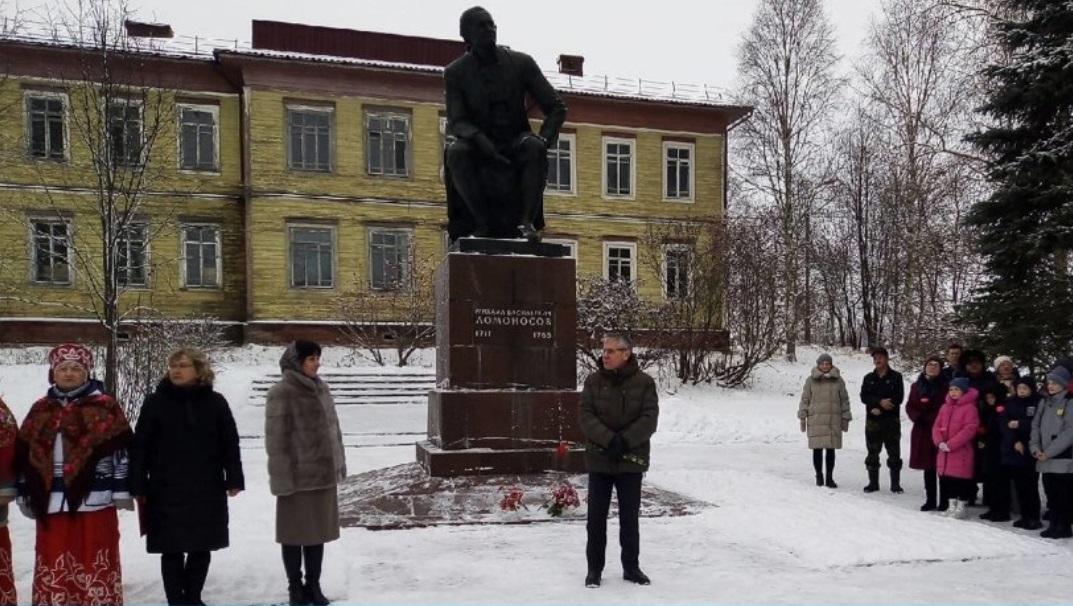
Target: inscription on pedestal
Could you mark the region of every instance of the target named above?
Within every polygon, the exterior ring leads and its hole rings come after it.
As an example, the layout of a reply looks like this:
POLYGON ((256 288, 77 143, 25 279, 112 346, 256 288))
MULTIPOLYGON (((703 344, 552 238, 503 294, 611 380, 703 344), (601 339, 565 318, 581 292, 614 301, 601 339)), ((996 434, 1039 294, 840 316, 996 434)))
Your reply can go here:
POLYGON ((512 304, 508 305, 483 305, 475 307, 473 311, 474 340, 475 344, 509 345, 552 345, 554 338, 554 308, 552 304, 536 304, 526 305, 512 304))

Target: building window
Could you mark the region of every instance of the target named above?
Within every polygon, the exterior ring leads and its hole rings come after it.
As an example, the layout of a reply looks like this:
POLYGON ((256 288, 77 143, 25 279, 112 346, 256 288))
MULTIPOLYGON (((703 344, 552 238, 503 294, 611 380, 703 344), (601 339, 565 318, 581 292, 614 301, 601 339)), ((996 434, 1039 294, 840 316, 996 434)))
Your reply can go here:
POLYGON ((633 156, 634 156, 635 141, 631 139, 618 139, 604 137, 604 196, 633 199, 634 195, 634 182, 635 176, 633 156))
POLYGON ((187 288, 216 288, 220 286, 221 265, 220 248, 220 231, 218 227, 213 225, 183 225, 181 229, 182 249, 182 285, 187 288))
POLYGON ((109 101, 107 109, 107 142, 113 166, 139 166, 143 160, 143 120, 142 105, 140 101, 123 99, 109 101))
POLYGON ((693 258, 692 248, 687 245, 669 245, 664 248, 664 293, 667 299, 683 299, 689 297, 691 284, 690 275, 693 258))
POLYGON ((70 249, 71 245, 71 227, 68 221, 60 219, 31 219, 30 224, 30 235, 33 252, 32 259, 31 278, 33 282, 42 284, 71 285, 70 249))
POLYGON ((332 112, 331 108, 287 107, 288 139, 288 168, 296 170, 331 172, 332 112))
POLYGON ((334 228, 319 226, 293 225, 289 227, 289 236, 291 264, 291 288, 332 288, 334 284, 334 228))
POLYGON ((665 142, 663 147, 664 151, 664 198, 668 200, 693 201, 694 180, 693 159, 695 148, 694 144, 665 142))
POLYGON ((369 236, 371 288, 381 290, 393 290, 404 288, 407 282, 410 265, 410 243, 411 235, 408 230, 386 229, 372 229, 369 236))
POLYGON ((116 242, 117 254, 115 261, 117 282, 120 286, 132 287, 139 287, 146 286, 148 273, 148 225, 144 223, 132 223, 120 228, 116 242))
POLYGON ((192 171, 208 171, 213 172, 218 170, 218 107, 212 106, 179 105, 180 169, 192 171))
POLYGON ((65 161, 67 150, 66 115, 67 97, 62 94, 32 93, 25 97, 28 151, 29 155, 34 158, 57 161, 65 161))
POLYGON ((366 114, 367 151, 367 171, 369 175, 404 177, 409 175, 409 159, 410 117, 405 114, 390 112, 370 112, 366 114))
POLYGON ((559 137, 554 146, 548 148, 548 159, 547 192, 572 195, 576 192, 574 188, 576 170, 574 158, 575 159, 576 139, 574 134, 564 134, 559 137))
POLYGON ((570 250, 566 258, 577 260, 577 241, 572 239, 552 238, 545 238, 543 241, 550 244, 556 244, 565 246, 570 250))
POLYGON ((451 140, 447 134, 447 117, 441 112, 438 119, 441 147, 439 174, 440 182, 445 182, 445 171, 446 149, 451 140))
POLYGON ((636 244, 631 242, 604 242, 604 278, 612 280, 619 280, 634 281, 636 277, 634 267, 634 261, 636 257, 636 244))

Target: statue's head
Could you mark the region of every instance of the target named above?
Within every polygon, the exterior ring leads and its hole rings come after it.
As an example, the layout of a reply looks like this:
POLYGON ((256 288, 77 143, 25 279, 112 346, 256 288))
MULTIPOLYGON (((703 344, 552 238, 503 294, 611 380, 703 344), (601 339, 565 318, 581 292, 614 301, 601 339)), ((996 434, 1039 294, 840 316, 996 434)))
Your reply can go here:
POLYGON ((476 6, 463 12, 460 18, 460 33, 463 40, 471 47, 481 47, 486 48, 495 46, 497 41, 495 23, 488 11, 482 7, 476 6))

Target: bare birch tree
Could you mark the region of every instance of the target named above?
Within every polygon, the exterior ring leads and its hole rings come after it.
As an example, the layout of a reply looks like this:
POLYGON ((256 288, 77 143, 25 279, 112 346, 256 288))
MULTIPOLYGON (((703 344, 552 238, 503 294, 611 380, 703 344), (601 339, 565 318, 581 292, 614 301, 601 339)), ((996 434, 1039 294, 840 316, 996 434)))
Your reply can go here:
POLYGON ((742 128, 741 162, 743 183, 778 210, 778 237, 775 242, 781 259, 779 274, 781 312, 785 317, 785 352, 788 359, 795 359, 801 321, 802 281, 805 271, 800 255, 808 244, 806 228, 819 188, 815 185, 824 181, 821 149, 830 114, 842 84, 836 73, 837 55, 833 28, 824 12, 822 0, 763 0, 739 48, 740 101, 756 108, 751 118, 742 128))

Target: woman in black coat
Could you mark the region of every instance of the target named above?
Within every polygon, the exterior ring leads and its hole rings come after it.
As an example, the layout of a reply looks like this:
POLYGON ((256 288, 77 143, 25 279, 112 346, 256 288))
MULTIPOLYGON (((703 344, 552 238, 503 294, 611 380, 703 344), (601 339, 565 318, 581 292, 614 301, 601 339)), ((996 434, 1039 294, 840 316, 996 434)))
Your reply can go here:
POLYGON ((143 509, 147 552, 161 554, 161 569, 167 604, 199 605, 212 552, 229 546, 227 496, 236 496, 244 487, 237 428, 226 399, 212 389, 213 374, 206 356, 197 349, 183 348, 170 355, 168 374, 144 403, 137 422, 131 451, 130 487, 143 509))

